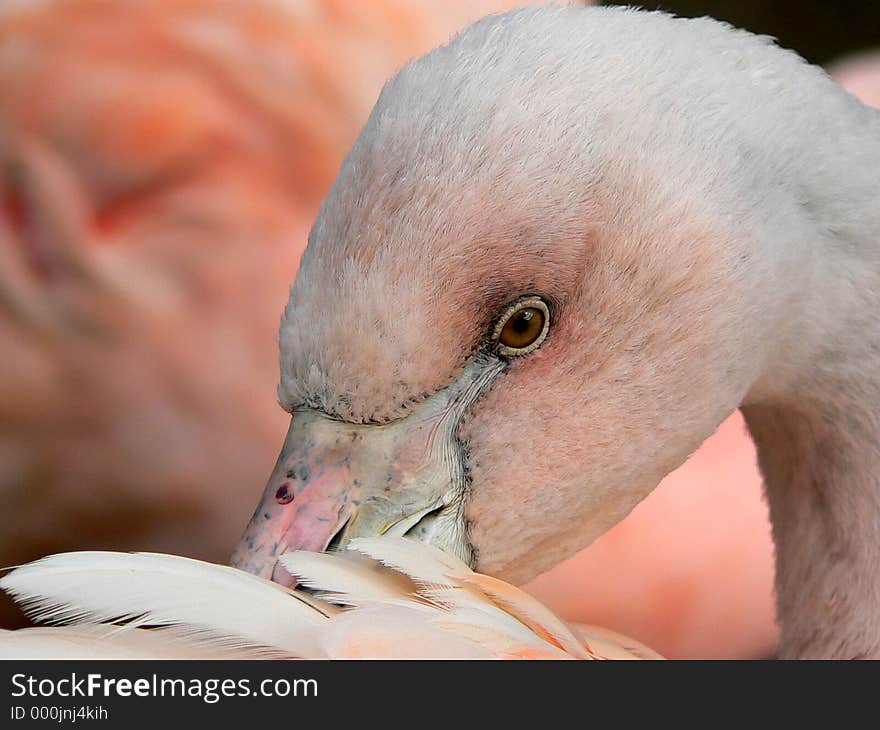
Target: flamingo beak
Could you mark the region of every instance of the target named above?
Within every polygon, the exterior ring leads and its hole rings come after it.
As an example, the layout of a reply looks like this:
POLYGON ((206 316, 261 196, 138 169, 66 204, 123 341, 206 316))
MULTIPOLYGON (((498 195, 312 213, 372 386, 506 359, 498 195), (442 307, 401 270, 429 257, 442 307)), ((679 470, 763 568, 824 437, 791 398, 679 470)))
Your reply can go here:
POLYGON ((449 551, 471 565, 474 557, 464 517, 464 504, 469 488, 465 468, 465 453, 457 435, 462 416, 505 368, 505 361, 482 352, 468 362, 458 379, 418 405, 408 416, 382 425, 358 424, 340 421, 314 409, 295 410, 284 445, 262 498, 231 560, 231 565, 291 586, 294 581, 277 560, 288 551, 340 549, 356 536, 407 535, 449 551))

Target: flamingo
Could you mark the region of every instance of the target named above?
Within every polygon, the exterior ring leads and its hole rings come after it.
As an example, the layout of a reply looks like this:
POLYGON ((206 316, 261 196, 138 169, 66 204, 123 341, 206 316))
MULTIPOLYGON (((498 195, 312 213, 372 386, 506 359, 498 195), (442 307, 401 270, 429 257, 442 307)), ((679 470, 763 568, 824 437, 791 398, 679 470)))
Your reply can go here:
POLYGON ((880 208, 880 116, 789 50, 711 19, 682 20, 662 13, 615 8, 546 7, 520 10, 479 21, 449 43, 406 66, 387 83, 316 219, 282 320, 280 400, 293 418, 277 464, 232 564, 290 585, 294 580, 278 557, 288 550, 342 549, 355 538, 407 535, 449 551, 479 571, 521 584, 586 545, 619 521, 738 408, 755 442, 768 498, 775 551, 780 657, 880 657, 880 499, 880 423, 876 409, 880 387, 880 208))
MULTIPOLYGON (((253 505, 252 489, 273 459, 285 421, 274 396, 277 317, 317 208, 385 79, 400 63, 442 41, 469 20, 522 3, 503 1, 382 0, 368 6, 356 1, 113 0, 94 13, 94 0, 4 3, 0 11, 0 222, 0 505, 0 565, 18 564, 52 552, 85 548, 176 552, 213 561, 226 560, 253 505)), ((528 586, 537 596, 567 618, 610 625, 656 646, 667 656, 763 656, 773 647, 769 538, 749 441, 733 419, 637 511, 589 550, 528 586), (713 516, 728 515, 722 530, 713 516)), ((0 625, 11 626, 21 618, 0 602, 0 625)))

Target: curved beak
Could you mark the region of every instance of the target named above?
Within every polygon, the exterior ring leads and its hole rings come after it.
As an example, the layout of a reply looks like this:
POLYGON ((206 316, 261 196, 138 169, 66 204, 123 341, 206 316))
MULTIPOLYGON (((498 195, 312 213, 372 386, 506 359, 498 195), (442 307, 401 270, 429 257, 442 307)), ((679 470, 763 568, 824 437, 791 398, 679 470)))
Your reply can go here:
POLYGON ((342 548, 355 536, 406 535, 439 546, 472 565, 473 555, 464 517, 464 504, 468 491, 463 448, 457 436, 462 416, 503 370, 507 363, 483 352, 470 360, 457 380, 424 401, 407 417, 382 425, 366 425, 337 421, 314 409, 295 410, 284 445, 261 500, 231 560, 232 565, 291 586, 294 581, 277 560, 283 553, 295 550, 321 551, 342 548))

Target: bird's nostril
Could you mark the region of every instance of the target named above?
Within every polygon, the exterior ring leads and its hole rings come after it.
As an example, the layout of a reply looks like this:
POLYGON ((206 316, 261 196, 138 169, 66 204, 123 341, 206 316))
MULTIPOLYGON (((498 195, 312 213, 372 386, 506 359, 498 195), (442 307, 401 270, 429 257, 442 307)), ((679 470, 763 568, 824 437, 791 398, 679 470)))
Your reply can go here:
POLYGON ((290 488, 290 484, 286 482, 276 490, 275 495, 276 502, 281 505, 286 505, 293 501, 295 495, 293 493, 290 488))

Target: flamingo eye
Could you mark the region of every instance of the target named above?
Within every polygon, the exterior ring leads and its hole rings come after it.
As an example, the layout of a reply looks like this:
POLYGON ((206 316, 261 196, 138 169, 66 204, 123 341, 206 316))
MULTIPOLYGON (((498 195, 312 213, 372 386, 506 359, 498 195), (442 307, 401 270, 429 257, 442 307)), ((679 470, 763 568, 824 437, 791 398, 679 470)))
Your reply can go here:
POLYGON ((493 331, 492 339, 498 343, 497 350, 499 354, 509 357, 528 354, 540 346, 546 337, 549 329, 550 319, 549 309, 543 300, 537 297, 526 297, 508 306, 499 319, 493 331))

